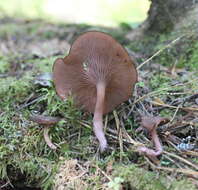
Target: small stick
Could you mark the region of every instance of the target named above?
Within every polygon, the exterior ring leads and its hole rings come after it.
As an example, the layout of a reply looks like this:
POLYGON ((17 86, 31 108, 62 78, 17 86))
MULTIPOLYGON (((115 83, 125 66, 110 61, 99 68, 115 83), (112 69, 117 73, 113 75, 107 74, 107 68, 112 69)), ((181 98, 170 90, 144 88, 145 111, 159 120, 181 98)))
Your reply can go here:
POLYGON ((177 107, 171 120, 170 121, 171 124, 174 120, 178 112, 181 107, 181 105, 177 106, 177 107))
POLYGON ((106 174, 103 170, 96 165, 94 164, 91 165, 93 166, 97 169, 110 181, 112 181, 111 177, 106 174))
POLYGON ((171 172, 181 173, 187 175, 193 175, 198 176, 198 172, 193 170, 180 168, 179 169, 177 168, 172 168, 159 166, 155 166, 152 162, 151 163, 147 157, 146 159, 147 161, 151 166, 152 167, 155 169, 168 171, 171 172))
POLYGON ((172 153, 171 153, 164 151, 164 153, 179 160, 191 166, 197 170, 198 170, 198 166, 183 158, 179 156, 172 153))
POLYGON ((116 111, 114 109, 113 113, 116 123, 116 125, 118 133, 119 138, 120 152, 120 162, 122 162, 122 158, 123 148, 123 142, 122 131, 120 127, 120 122, 116 111))
POLYGON ((172 46, 171 45, 175 44, 175 43, 181 39, 181 38, 185 36, 186 35, 183 35, 179 37, 174 40, 159 50, 155 53, 149 58, 138 66, 137 69, 137 70, 141 70, 139 69, 155 57, 163 51, 168 48, 172 46))

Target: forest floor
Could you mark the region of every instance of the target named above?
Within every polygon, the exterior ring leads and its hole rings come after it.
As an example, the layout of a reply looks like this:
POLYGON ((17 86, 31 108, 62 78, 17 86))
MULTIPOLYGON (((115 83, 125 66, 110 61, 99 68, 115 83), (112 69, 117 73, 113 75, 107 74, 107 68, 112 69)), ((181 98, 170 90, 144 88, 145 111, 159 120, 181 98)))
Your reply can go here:
POLYGON ((175 190, 198 189, 198 183, 198 71, 198 58, 197 54, 198 46, 189 44, 189 40, 194 40, 193 35, 187 37, 177 38, 179 42, 172 43, 178 36, 170 39, 163 37, 151 52, 147 50, 151 47, 144 46, 144 42, 134 43, 124 37, 132 29, 124 25, 115 29, 84 25, 71 25, 47 23, 40 20, 28 20, 5 18, 0 20, 0 189, 4 190, 13 189, 78 189, 76 190, 91 189, 117 190, 121 189, 148 190, 175 190), (68 52, 72 42, 79 34, 89 30, 96 30, 106 32, 111 35, 122 44, 133 58, 137 66, 139 77, 132 97, 109 114, 104 116, 105 132, 109 145, 109 150, 103 154, 99 154, 98 143, 92 129, 92 115, 77 108, 73 105, 72 99, 63 102, 57 97, 51 77, 53 63, 56 58, 65 56, 68 52), (141 117, 146 116, 150 117, 157 116, 168 118, 170 122, 157 128, 157 132, 162 143, 164 151, 161 155, 153 159, 138 152, 138 147, 143 146, 155 148, 147 132, 137 130, 141 125, 141 117), (63 118, 60 122, 51 128, 49 133, 52 141, 58 148, 54 151, 47 146, 43 137, 43 128, 29 119, 31 114, 40 114, 48 116, 55 116, 63 118), (178 56, 177 51, 182 49, 184 43, 189 45, 184 55, 178 56), (145 61, 157 51, 158 55, 149 61, 145 61), (142 62, 145 66, 140 66, 142 62))

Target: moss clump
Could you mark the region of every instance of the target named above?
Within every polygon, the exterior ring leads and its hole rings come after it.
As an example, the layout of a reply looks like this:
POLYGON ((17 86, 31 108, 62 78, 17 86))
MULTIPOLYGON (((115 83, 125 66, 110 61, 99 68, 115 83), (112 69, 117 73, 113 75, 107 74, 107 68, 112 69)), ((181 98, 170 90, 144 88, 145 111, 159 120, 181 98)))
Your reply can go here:
MULTIPOLYGON (((184 58, 183 63, 185 65, 191 70, 197 71, 198 69, 198 52, 197 54, 198 50, 198 43, 193 43, 191 47, 187 50, 187 56, 184 58)), ((198 77, 198 74, 197 75, 198 77)))
POLYGON ((161 37, 160 38, 157 47, 156 45, 154 51, 157 51, 162 48, 168 43, 169 43, 174 40, 180 36, 184 35, 177 43, 166 49, 158 56, 154 59, 155 62, 165 66, 171 67, 175 64, 176 69, 185 69, 189 71, 197 71, 198 67, 198 55, 197 57, 198 46, 197 41, 198 37, 193 33, 189 34, 173 33, 172 34, 159 36, 161 37))
POLYGON ((25 74, 18 79, 15 77, 7 77, 0 81, 1 90, 0 91, 0 115, 1 113, 0 122, 1 127, 0 130, 0 179, 5 179, 9 178, 17 188, 24 185, 34 187, 43 187, 43 189, 51 189, 56 169, 59 163, 59 157, 62 156, 68 158, 76 154, 70 151, 70 146, 73 146, 77 152, 82 152, 79 157, 87 159, 87 154, 90 151, 86 147, 90 144, 88 136, 92 130, 86 128, 81 132, 82 128, 78 121, 83 119, 82 112, 78 109, 74 107, 73 100, 69 98, 67 102, 62 102, 57 96, 54 88, 50 87, 46 88, 37 86, 33 84, 33 72, 25 72, 25 74), (43 137, 42 127, 30 121, 28 116, 33 112, 38 112, 46 115, 59 116, 63 117, 66 119, 51 128, 50 135, 53 142, 59 146, 58 151, 52 151, 46 144, 43 137), (22 179, 23 184, 18 184, 18 180, 22 179), (34 103, 29 105, 27 104, 34 100, 34 103), (77 136, 79 138, 73 138, 77 136))
POLYGON ((10 64, 7 59, 6 57, 0 55, 0 74, 3 73, 8 72, 10 65, 10 64))
MULTIPOLYGON (((9 103, 9 99, 11 101, 15 100, 18 101, 22 99, 23 98, 25 98, 32 89, 32 86, 31 81, 32 77, 27 73, 23 78, 17 80, 17 79, 12 77, 8 77, 0 81, 1 88, 0 91, 0 98, 5 101, 4 103, 9 103)), ((4 102, 0 102, 2 103, 4 102)))
POLYGON ((146 190, 155 190, 153 189, 160 190, 179 190, 177 189, 183 190, 188 189, 195 190, 196 188, 192 183, 186 180, 176 180, 175 178, 169 179, 164 176, 160 176, 152 172, 149 172, 145 170, 134 165, 127 165, 129 166, 123 165, 118 165, 113 169, 115 169, 113 175, 115 180, 116 178, 120 180, 120 186, 125 189, 146 190))

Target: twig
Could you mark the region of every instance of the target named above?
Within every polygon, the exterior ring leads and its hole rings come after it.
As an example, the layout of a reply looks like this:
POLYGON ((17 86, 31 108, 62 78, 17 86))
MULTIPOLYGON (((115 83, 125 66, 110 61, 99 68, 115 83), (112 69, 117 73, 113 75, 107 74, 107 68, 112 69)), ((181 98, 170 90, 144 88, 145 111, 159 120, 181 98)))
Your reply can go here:
POLYGON ((164 158, 168 159, 170 161, 175 164, 178 168, 183 168, 178 164, 180 163, 178 163, 174 160, 169 157, 168 155, 164 155, 164 158))
POLYGON ((171 153, 164 151, 164 154, 166 154, 179 160, 185 163, 186 163, 186 164, 191 166, 197 170, 198 170, 198 166, 183 158, 179 156, 172 153, 171 153))
POLYGON ((153 169, 163 170, 171 172, 182 173, 188 175, 194 175, 198 176, 198 172, 193 170, 185 169, 181 168, 177 169, 179 168, 173 168, 158 166, 155 165, 151 162, 150 161, 146 156, 145 158, 149 164, 150 164, 153 169))
MULTIPOLYGON (((130 113, 132 112, 133 106, 134 105, 142 100, 146 99, 145 98, 154 96, 163 92, 163 94, 172 95, 177 95, 180 93, 175 94, 177 93, 168 92, 166 91, 171 89, 175 87, 174 86, 176 86, 176 85, 174 85, 172 86, 171 86, 164 88, 154 91, 151 92, 147 94, 142 96, 143 97, 140 97, 137 99, 132 103, 132 107, 130 111, 128 112, 130 113)), ((189 81, 184 84, 177 84, 177 85, 177 87, 180 86, 184 86, 188 84, 190 84, 196 81, 198 81, 198 78, 194 78, 196 79, 193 79, 189 81)), ((184 107, 180 109, 187 110, 198 111, 198 109, 196 108, 187 107, 184 107)), ((160 105, 166 107, 174 108, 174 109, 178 107, 175 106, 170 107, 172 106, 171 105, 163 104, 161 104, 157 103, 160 105)), ((155 102, 149 102, 152 103, 158 104, 155 102)), ((189 92, 185 92, 186 95, 186 93, 190 94, 189 92)), ((184 94, 184 92, 183 92, 179 94, 184 94)))
POLYGON ((155 105, 166 107, 172 108, 175 109, 181 109, 185 111, 198 111, 198 108, 196 107, 184 107, 178 106, 180 107, 176 106, 172 106, 167 104, 162 104, 158 102, 152 101, 149 102, 155 105))
POLYGON ((192 151, 184 151, 186 152, 182 152, 187 155, 194 156, 198 157, 198 152, 192 151))
POLYGON ((16 110, 19 111, 22 109, 24 109, 24 108, 29 106, 42 99, 44 96, 39 96, 41 97, 38 97, 30 102, 28 103, 26 103, 21 106, 16 110))
POLYGON ((9 184, 10 186, 10 182, 9 181, 4 184, 5 185, 0 186, 0 189, 4 189, 3 188, 8 186, 9 184))
POLYGON ((94 164, 91 165, 93 166, 97 169, 110 181, 112 181, 111 177, 106 174, 103 170, 96 165, 94 164))
POLYGON ((170 47, 178 41, 183 37, 186 35, 183 35, 179 37, 174 40, 159 50, 149 58, 138 66, 137 69, 137 70, 141 70, 139 69, 143 66, 155 57, 159 54, 166 49, 170 47))
POLYGON ((124 135, 128 142, 132 144, 133 144, 133 145, 138 147, 139 146, 143 146, 143 144, 139 142, 132 139, 130 135, 129 135, 124 127, 122 127, 122 131, 124 132, 124 135))
POLYGON ((175 168, 161 167, 156 167, 156 169, 170 171, 171 172, 182 173, 188 175, 194 175, 198 176, 198 172, 193 170, 185 169, 181 169, 183 168, 179 169, 175 168))
POLYGON ((173 116, 171 120, 170 121, 171 124, 175 118, 177 114, 177 113, 181 107, 181 105, 179 105, 178 107, 177 105, 176 111, 175 111, 173 116))
POLYGON ((86 127, 90 129, 92 128, 90 125, 83 122, 79 120, 77 122, 85 127, 86 127))
POLYGON ((123 142, 122 131, 120 127, 120 122, 116 111, 114 109, 113 113, 115 120, 118 133, 119 138, 120 152, 120 162, 122 162, 122 158, 123 148, 123 142))
POLYGON ((108 121, 108 115, 106 115, 105 119, 104 130, 104 134, 106 132, 108 121))
MULTIPOLYGON (((113 135, 108 132, 107 135, 112 138, 118 140, 120 139, 118 137, 113 135)), ((134 144, 129 141, 125 139, 123 139, 123 143, 124 142, 128 144, 132 145, 134 144)), ((109 130, 108 129, 108 131, 109 131, 109 130)))
POLYGON ((181 151, 175 144, 168 140, 165 141, 168 143, 172 146, 180 153, 181 153, 181 151))
POLYGON ((144 95, 136 100, 136 101, 133 102, 133 104, 135 104, 144 99, 150 96, 152 96, 158 94, 160 92, 164 91, 169 90, 169 87, 168 87, 154 91, 151 92, 145 95, 144 95))

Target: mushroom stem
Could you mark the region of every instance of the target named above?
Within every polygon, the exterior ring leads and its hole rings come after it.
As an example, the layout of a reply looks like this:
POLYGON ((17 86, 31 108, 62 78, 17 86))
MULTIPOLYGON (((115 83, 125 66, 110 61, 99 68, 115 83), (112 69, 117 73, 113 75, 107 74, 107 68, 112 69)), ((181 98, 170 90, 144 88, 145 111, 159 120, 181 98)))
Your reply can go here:
POLYGON ((158 156, 162 154, 163 150, 163 148, 160 142, 159 138, 155 129, 151 131, 151 136, 153 141, 155 145, 155 150, 142 146, 138 148, 138 152, 139 151, 146 154, 148 156, 152 158, 158 156))
POLYGON ((44 138, 47 144, 50 148, 54 150, 58 148, 52 143, 52 142, 49 137, 49 133, 48 135, 50 128, 48 127, 44 127, 44 138))
POLYGON ((155 145, 155 155, 153 156, 158 156, 163 152, 163 148, 161 144, 158 136, 156 130, 153 130, 151 133, 152 139, 155 145))
POLYGON ((102 119, 103 115, 104 102, 105 96, 105 84, 101 82, 99 82, 96 87, 97 89, 97 96, 95 109, 94 114, 93 122, 94 128, 94 132, 96 136, 99 141, 100 145, 100 151, 103 152, 107 147, 107 141, 104 134, 103 129, 103 123, 102 119))

